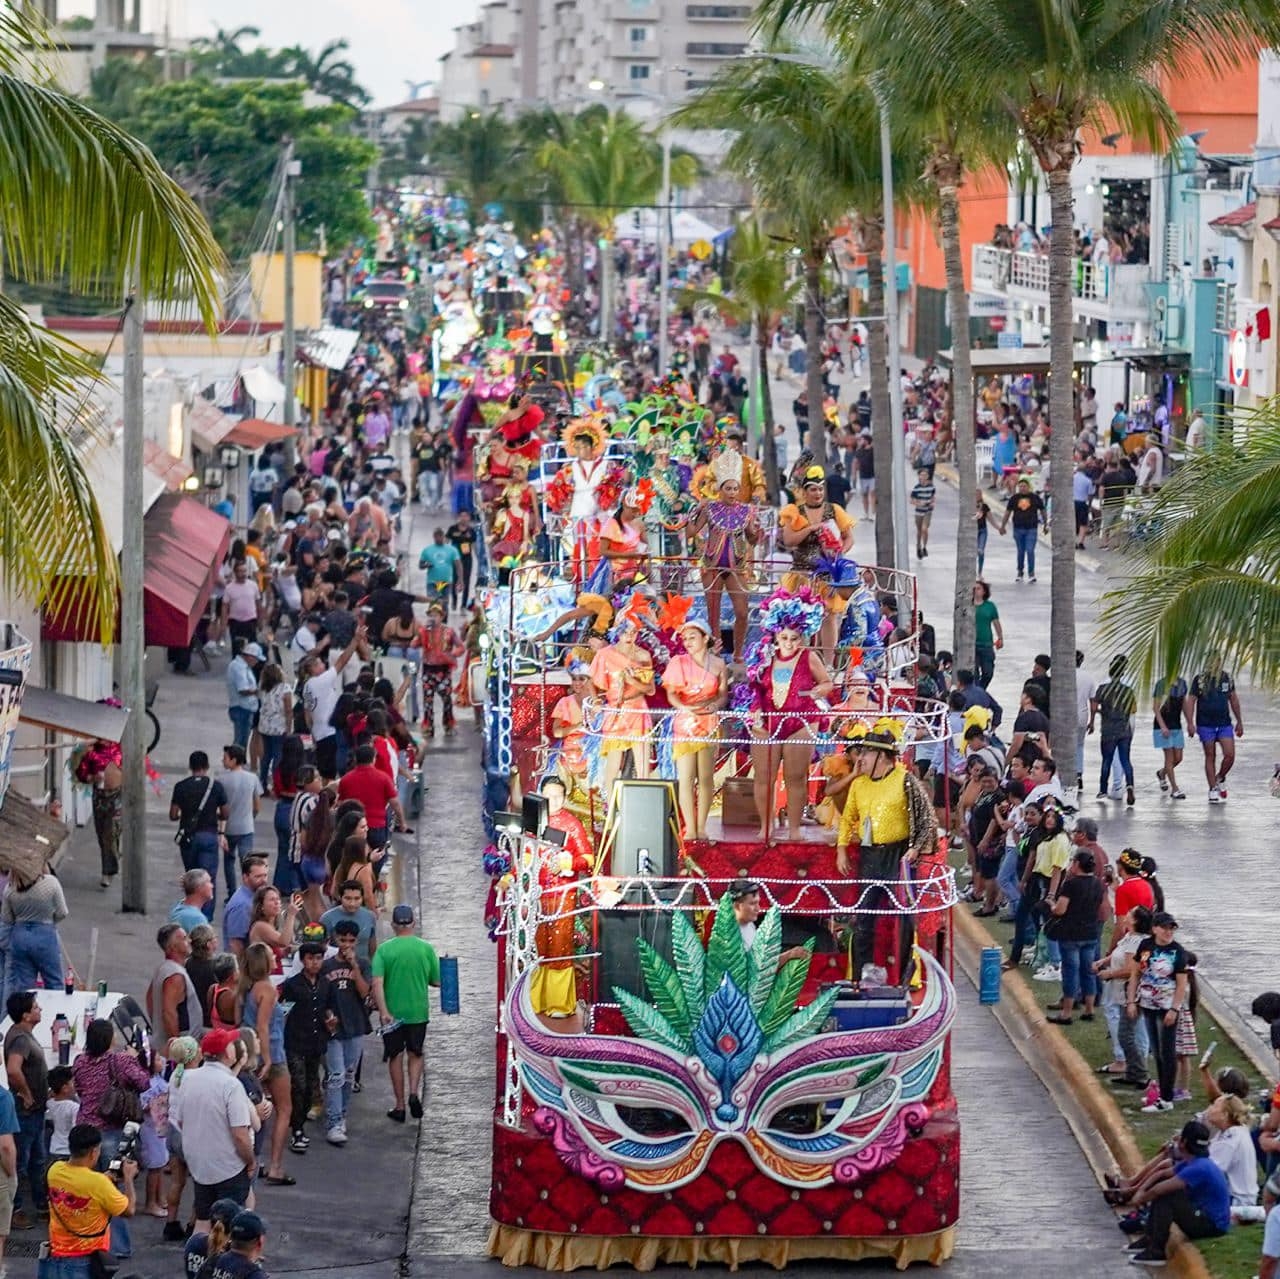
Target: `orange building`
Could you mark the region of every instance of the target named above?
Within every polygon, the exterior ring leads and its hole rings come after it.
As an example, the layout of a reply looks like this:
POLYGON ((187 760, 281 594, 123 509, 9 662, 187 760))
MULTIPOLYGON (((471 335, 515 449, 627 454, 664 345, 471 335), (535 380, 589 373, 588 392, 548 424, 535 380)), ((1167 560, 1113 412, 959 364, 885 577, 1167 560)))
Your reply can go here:
MULTIPOLYGON (((1179 121, 1183 136, 1201 134, 1198 145, 1205 155, 1250 157, 1257 134, 1258 92, 1258 61, 1256 57, 1219 75, 1202 59, 1190 60, 1184 72, 1164 78, 1162 88, 1179 121)), ((926 359, 952 342, 945 318, 945 271, 939 231, 934 216, 918 211, 905 217, 899 258, 909 264, 912 293, 909 305, 904 305, 903 347, 926 359)), ((969 177, 960 192, 960 229, 966 288, 973 288, 972 269, 976 246, 989 244, 996 226, 1015 223, 1021 217, 1045 227, 1049 217, 1047 192, 1029 193, 1022 209, 1013 197, 1007 172, 993 168, 969 177)), ((1112 170, 1117 156, 1142 157, 1146 171, 1152 166, 1152 152, 1148 144, 1121 134, 1107 134, 1111 145, 1105 145, 1096 129, 1084 132, 1081 160, 1077 164, 1081 188, 1088 182, 1089 160, 1105 159, 1112 170)), ((975 322, 975 330, 991 330, 987 321, 975 322)))

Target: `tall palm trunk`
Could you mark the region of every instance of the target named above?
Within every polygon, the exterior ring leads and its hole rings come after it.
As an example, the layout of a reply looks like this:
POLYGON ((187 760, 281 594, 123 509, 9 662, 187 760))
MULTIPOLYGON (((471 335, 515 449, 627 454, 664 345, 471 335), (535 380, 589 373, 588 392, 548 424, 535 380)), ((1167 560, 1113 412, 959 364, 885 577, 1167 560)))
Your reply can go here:
POLYGON ((893 443, 888 360, 888 336, 885 320, 885 286, 883 266, 883 228, 878 220, 870 219, 864 223, 862 239, 867 261, 867 304, 872 320, 869 325, 869 369, 873 450, 877 480, 875 515, 876 563, 883 567, 895 567, 895 554, 893 520, 893 489, 895 481, 892 458, 893 443))
POLYGON ((598 311, 600 318, 600 341, 607 347, 612 345, 614 335, 613 316, 613 240, 602 236, 598 244, 600 298, 598 311))
POLYGON ((805 307, 806 383, 809 429, 807 446, 813 455, 816 464, 825 467, 827 463, 827 437, 826 422, 823 410, 823 383, 821 367, 823 330, 822 315, 821 279, 826 245, 812 245, 805 256, 805 307))
POLYGON ((958 190, 962 176, 961 160, 954 153, 936 156, 933 168, 939 194, 939 213, 951 323, 953 362, 952 406, 959 503, 953 619, 953 648, 957 666, 975 667, 975 630, 973 606, 973 585, 977 570, 975 517, 976 467, 974 396, 969 340, 969 310, 964 278, 959 225, 958 190))
POLYGON ((762 424, 761 454, 764 468, 768 495, 771 503, 776 503, 780 491, 776 445, 774 434, 774 419, 771 392, 769 384, 769 351, 770 317, 766 312, 757 316, 755 326, 760 378, 758 388, 752 388, 752 393, 759 395, 762 424))
POLYGON ((1052 218, 1049 275, 1050 333, 1050 378, 1049 399, 1050 427, 1052 565, 1050 655, 1052 659, 1050 748, 1061 769, 1069 773, 1075 758, 1076 720, 1075 534, 1073 496, 1073 316, 1072 312, 1073 200, 1070 183, 1071 161, 1050 169, 1047 175, 1052 218))

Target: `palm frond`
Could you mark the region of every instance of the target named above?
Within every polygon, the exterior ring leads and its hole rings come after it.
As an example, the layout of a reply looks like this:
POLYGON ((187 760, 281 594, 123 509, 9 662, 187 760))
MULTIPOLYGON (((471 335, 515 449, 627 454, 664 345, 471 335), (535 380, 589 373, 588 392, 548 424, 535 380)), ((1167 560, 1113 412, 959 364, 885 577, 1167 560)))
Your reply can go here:
POLYGON ((223 267, 223 256, 202 214, 143 144, 75 98, 11 74, 0 73, 0 232, 6 256, 18 274, 33 282, 61 281, 73 290, 121 298, 137 258, 137 286, 150 299, 194 299, 206 324, 213 326, 219 309, 218 279, 223 267))

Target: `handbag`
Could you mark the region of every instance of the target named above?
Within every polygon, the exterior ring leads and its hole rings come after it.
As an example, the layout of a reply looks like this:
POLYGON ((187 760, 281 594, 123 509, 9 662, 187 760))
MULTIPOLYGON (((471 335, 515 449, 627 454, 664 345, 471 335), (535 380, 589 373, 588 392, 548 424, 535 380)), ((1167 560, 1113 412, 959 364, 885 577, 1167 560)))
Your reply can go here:
POLYGON ((192 829, 188 830, 184 824, 180 825, 174 836, 175 843, 182 847, 189 845, 194 837, 194 826, 203 812, 209 798, 214 783, 211 778, 206 778, 206 787, 200 802, 191 818, 192 829))
POLYGON ((122 1128, 127 1122, 141 1123, 143 1119, 143 1111, 139 1092, 129 1085, 120 1083, 115 1079, 114 1064, 114 1055, 108 1057, 109 1084, 103 1095, 98 1107, 98 1112, 104 1121, 111 1127, 122 1128))

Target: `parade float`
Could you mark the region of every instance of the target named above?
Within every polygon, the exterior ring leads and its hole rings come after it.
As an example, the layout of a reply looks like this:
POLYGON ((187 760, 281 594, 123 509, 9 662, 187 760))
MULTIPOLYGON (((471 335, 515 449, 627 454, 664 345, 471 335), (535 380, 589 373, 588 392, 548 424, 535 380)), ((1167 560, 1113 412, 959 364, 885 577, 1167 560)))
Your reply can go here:
MULTIPOLYGON (((947 740, 946 707, 915 697, 915 578, 828 555, 797 583, 794 560, 763 537, 744 561, 746 657, 731 663, 706 619, 705 558, 636 552, 642 568, 622 586, 617 557, 600 573, 609 525, 582 536, 586 510, 569 475, 569 503, 557 513, 554 479, 542 515, 555 532, 546 562, 514 562, 489 594, 484 659, 486 806, 494 837, 484 862, 494 881, 488 913, 499 972, 489 1252, 507 1264, 566 1270, 591 1266, 766 1262, 778 1268, 809 1258, 943 1262, 952 1253, 959 1206, 959 1126, 950 1081, 952 875, 932 807, 909 765, 915 753, 947 740), (818 654, 836 600, 838 648, 818 654), (909 620, 886 635, 881 608, 909 620)), ((634 437, 623 432, 596 455, 626 470, 619 517, 644 504, 634 437)), ((661 438, 674 422, 666 411, 648 423, 661 438)))

